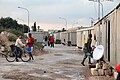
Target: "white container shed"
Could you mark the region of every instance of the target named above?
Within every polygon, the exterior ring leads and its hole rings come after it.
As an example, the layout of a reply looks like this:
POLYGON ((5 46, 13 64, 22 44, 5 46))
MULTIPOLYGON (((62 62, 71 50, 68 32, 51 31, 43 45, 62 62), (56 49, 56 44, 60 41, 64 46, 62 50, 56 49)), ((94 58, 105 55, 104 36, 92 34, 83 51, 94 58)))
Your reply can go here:
POLYGON ((43 39, 44 36, 44 33, 42 32, 31 32, 33 38, 37 40, 37 42, 43 42, 44 37, 43 39))
POLYGON ((67 44, 68 38, 68 32, 66 31, 64 32, 62 32, 60 33, 61 43, 67 44))
POLYGON ((60 36, 60 32, 56 32, 58 33, 54 33, 54 38, 56 42, 57 38, 59 40, 61 40, 60 36))
POLYGON ((76 46, 77 44, 77 39, 76 41, 77 37, 76 34, 76 30, 72 30, 68 31, 68 41, 70 41, 72 46, 76 46))
POLYGON ((92 44, 90 45, 94 45, 94 40, 93 42, 94 38, 93 35, 94 37, 94 27, 87 27, 89 28, 85 28, 83 29, 77 30, 77 36, 76 34, 77 38, 77 47, 79 48, 83 48, 85 42, 88 37, 88 33, 89 35, 91 32, 92 36, 92 44))

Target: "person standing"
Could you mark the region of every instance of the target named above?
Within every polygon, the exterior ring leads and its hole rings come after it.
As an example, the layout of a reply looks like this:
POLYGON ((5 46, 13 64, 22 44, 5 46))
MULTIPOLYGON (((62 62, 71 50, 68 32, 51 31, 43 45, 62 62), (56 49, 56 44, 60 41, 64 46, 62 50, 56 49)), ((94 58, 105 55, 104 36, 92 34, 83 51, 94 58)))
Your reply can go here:
POLYGON ((48 38, 49 37, 45 36, 45 46, 49 45, 48 44, 48 38))
POLYGON ((52 35, 50 38, 50 46, 53 47, 54 47, 54 37, 52 35))
POLYGON ((23 36, 18 35, 18 37, 15 43, 16 48, 18 56, 15 57, 17 63, 19 61, 18 58, 18 57, 21 58, 22 54, 22 49, 20 49, 26 45, 22 43, 21 38, 23 36))
POLYGON ((29 38, 27 40, 27 49, 29 53, 29 58, 30 56, 29 60, 31 60, 31 57, 33 61, 34 59, 32 53, 33 50, 34 38, 33 38, 31 33, 29 33, 28 36, 29 38))
POLYGON ((84 45, 83 51, 84 53, 84 57, 81 63, 84 67, 85 66, 84 62, 88 56, 89 58, 89 62, 87 63, 91 64, 91 60, 92 54, 91 53, 92 49, 91 45, 92 41, 92 34, 90 34, 89 33, 88 38, 85 44, 84 45))

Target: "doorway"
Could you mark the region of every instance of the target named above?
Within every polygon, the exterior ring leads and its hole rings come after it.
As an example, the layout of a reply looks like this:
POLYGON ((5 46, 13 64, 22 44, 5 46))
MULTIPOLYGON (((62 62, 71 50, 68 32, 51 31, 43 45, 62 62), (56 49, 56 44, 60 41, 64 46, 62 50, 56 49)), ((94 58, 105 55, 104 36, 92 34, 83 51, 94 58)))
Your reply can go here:
POLYGON ((106 51, 107 55, 106 56, 108 61, 110 61, 110 20, 107 20, 106 23, 106 51))

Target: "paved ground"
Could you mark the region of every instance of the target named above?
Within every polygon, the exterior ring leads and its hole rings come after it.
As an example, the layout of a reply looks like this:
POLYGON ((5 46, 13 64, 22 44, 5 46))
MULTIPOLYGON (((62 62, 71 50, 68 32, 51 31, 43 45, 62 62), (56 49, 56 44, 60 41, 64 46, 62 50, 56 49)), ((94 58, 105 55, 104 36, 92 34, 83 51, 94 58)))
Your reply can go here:
MULTIPOLYGON (((80 63, 83 57, 83 55, 80 50, 74 47, 70 47, 61 45, 55 45, 55 48, 45 47, 44 51, 48 51, 48 54, 43 55, 39 56, 34 56, 35 60, 28 62, 11 62, 11 63, 6 61, 4 58, 1 58, 0 63, 0 80, 89 80, 88 78, 90 73, 88 68, 87 66, 83 67, 80 63)), ((92 76, 90 79, 91 80, 93 80, 92 76)), ((101 80, 101 79, 93 79, 96 80, 101 80)), ((102 80, 105 80, 103 78, 102 80)))

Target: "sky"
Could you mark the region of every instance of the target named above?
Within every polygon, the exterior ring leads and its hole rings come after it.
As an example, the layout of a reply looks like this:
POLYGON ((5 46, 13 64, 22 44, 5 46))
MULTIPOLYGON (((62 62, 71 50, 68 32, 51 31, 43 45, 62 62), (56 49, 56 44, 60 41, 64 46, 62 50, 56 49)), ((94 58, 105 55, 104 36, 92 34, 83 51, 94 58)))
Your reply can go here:
MULTIPOLYGON (((40 28, 45 30, 52 29, 59 29, 66 28, 66 21, 67 23, 67 29, 74 27, 82 26, 86 27, 91 25, 91 21, 93 17, 94 20, 97 20, 98 16, 98 2, 86 0, 0 0, 0 17, 10 17, 17 20, 18 22, 19 23, 28 25, 28 14, 27 10, 23 10, 25 9, 18 8, 18 6, 21 7, 28 9, 29 13, 29 22, 31 27, 35 21, 38 24, 36 25, 41 27, 40 28), (59 18, 60 17, 62 18, 59 18)), ((103 12, 104 16, 116 7, 120 2, 120 0, 109 1, 101 0, 101 2, 103 6, 103 12)), ((102 11, 101 12, 101 18, 102 16, 102 11)), ((102 9, 102 7, 100 8, 102 9)))

